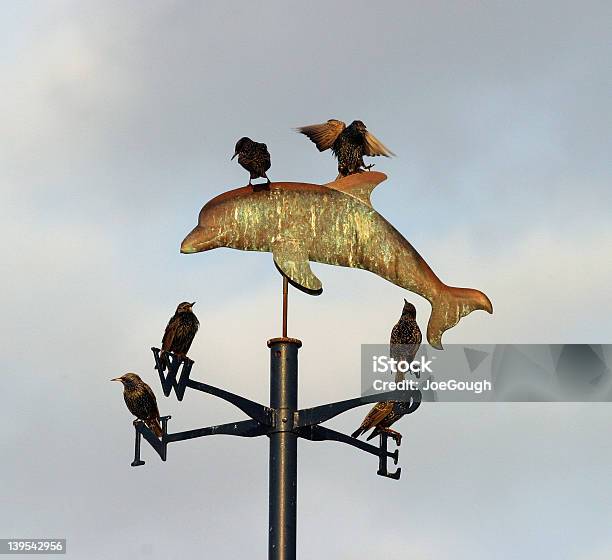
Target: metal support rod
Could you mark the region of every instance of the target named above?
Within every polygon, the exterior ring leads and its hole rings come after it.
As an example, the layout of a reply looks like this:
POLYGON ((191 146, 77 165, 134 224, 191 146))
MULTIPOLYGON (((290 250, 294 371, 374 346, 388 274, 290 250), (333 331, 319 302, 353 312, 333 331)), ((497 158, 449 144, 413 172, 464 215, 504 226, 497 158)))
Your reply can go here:
POLYGON ((287 329, 288 307, 288 281, 287 277, 283 275, 283 294, 282 325, 282 337, 285 338, 287 337, 287 329))
POLYGON ((298 350, 302 343, 298 340, 284 337, 267 341, 271 354, 270 381, 270 407, 278 411, 274 430, 270 435, 269 476, 269 560, 296 560, 297 498, 297 435, 293 430, 294 413, 297 409, 298 385, 298 350))

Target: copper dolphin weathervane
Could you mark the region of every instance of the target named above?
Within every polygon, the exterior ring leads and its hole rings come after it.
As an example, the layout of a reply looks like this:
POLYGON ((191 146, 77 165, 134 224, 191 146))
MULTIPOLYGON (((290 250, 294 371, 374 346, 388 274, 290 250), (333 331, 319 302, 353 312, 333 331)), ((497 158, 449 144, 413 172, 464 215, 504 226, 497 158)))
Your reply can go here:
POLYGON ((429 343, 436 348, 442 348, 441 338, 443 333, 458 323, 460 319, 475 310, 485 310, 492 314, 492 304, 486 295, 478 290, 447 286, 438 278, 425 261, 406 239, 371 206, 370 192, 387 177, 381 172, 366 172, 342 178, 326 185, 287 182, 273 183, 267 188, 242 187, 222 194, 209 201, 201 210, 198 224, 182 242, 181 253, 195 253, 221 247, 252 251, 272 252, 276 267, 298 288, 313 295, 322 293, 322 283, 311 270, 309 261, 368 270, 390 282, 425 297, 433 305, 426 333, 429 343))

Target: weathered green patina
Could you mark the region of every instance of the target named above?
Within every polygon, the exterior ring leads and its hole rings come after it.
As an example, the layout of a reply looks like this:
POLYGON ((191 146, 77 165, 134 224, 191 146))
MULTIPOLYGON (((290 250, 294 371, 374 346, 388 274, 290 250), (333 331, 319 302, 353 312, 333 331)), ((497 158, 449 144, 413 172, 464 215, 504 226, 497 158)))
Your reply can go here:
POLYGON ((434 347, 442 348, 441 339, 443 332, 452 327, 464 316, 477 309, 493 312, 488 296, 477 290, 447 286, 438 278, 424 260, 405 238, 370 205, 370 192, 387 177, 381 172, 366 172, 345 177, 326 185, 299 183, 273 183, 266 187, 242 187, 222 194, 209 201, 201 210, 198 224, 182 243, 181 253, 195 253, 221 247, 228 247, 242 250, 271 252, 277 267, 299 289, 315 295, 322 292, 322 282, 313 274, 308 261, 368 270, 391 282, 426 298, 433 305, 427 331, 428 340, 434 347))

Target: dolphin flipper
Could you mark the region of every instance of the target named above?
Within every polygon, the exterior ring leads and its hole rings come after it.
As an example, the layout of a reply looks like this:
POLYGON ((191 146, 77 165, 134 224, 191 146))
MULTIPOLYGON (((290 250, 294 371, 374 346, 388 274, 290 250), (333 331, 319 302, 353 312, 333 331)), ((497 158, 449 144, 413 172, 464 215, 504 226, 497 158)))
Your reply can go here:
POLYGON ((311 270, 306 250, 298 241, 284 239, 286 240, 276 240, 272 247, 272 251, 275 264, 281 273, 286 276, 291 283, 296 287, 301 290, 312 295, 319 295, 322 291, 322 283, 314 274, 311 270))

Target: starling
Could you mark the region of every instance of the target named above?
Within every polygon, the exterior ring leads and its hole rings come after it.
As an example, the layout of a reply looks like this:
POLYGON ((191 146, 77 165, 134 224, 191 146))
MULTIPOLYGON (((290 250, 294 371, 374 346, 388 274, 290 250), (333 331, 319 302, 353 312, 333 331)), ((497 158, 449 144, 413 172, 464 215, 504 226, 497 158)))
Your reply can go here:
POLYGON ((231 159, 233 160, 238 155, 238 163, 246 170, 250 173, 249 185, 252 185, 251 181, 258 178, 266 178, 269 185, 270 181, 266 173, 271 168, 271 161, 270 154, 267 148, 266 144, 256 142, 247 137, 243 137, 236 143, 235 152, 231 159))
POLYGON ((183 302, 178 305, 175 313, 170 319, 166 328, 162 341, 162 357, 165 362, 167 353, 171 352, 180 358, 185 358, 199 327, 199 321, 191 309, 195 303, 183 302))
POLYGON ((402 436, 399 432, 391 429, 390 426, 405 415, 409 410, 411 403, 403 401, 387 401, 377 403, 371 410, 365 418, 359 428, 351 435, 356 438, 365 433, 372 428, 374 429, 367 439, 368 441, 381 433, 385 433, 392 437, 399 446, 402 436))
MULTIPOLYGON (((392 330, 390 340, 390 357, 396 360, 410 362, 414 360, 422 340, 422 335, 416 320, 416 307, 405 300, 401 317, 392 330)), ((372 433, 367 437, 368 441, 381 433, 386 433, 392 437, 399 446, 402 435, 389 427, 406 414, 410 408, 410 403, 403 401, 387 401, 377 403, 367 415, 358 429, 351 435, 355 438, 373 428, 372 433)), ((398 371, 396 375, 396 381, 402 381, 405 373, 398 371)))
POLYGON ((158 408, 155 395, 150 387, 136 373, 127 373, 122 376, 111 380, 122 382, 124 389, 124 400, 130 412, 149 427, 157 437, 161 437, 162 435, 158 408))
MULTIPOLYGON (((422 335, 419 327, 416 321, 416 309, 413 304, 404 299, 404 305, 401 317, 395 325, 392 330, 390 338, 390 357, 395 360, 400 361, 405 361, 409 363, 413 361, 422 341, 422 335)), ((397 372, 396 381, 401 381, 404 377, 403 372, 397 372)), ((420 377, 420 373, 416 373, 416 378, 420 377)))
POLYGON ((363 156, 388 156, 395 155, 367 130, 365 124, 359 120, 355 120, 347 127, 343 121, 331 119, 324 123, 300 127, 296 130, 304 134, 315 143, 320 152, 331 148, 338 161, 339 178, 371 169, 372 165, 365 166, 363 156))

